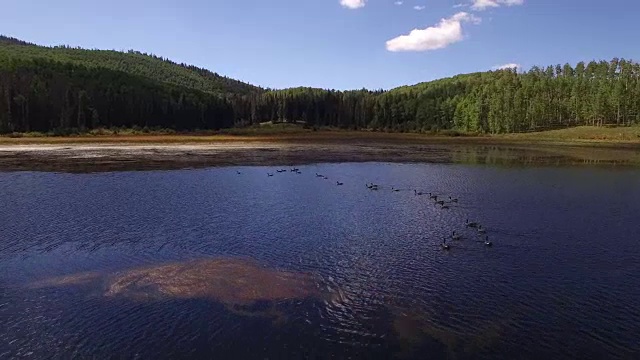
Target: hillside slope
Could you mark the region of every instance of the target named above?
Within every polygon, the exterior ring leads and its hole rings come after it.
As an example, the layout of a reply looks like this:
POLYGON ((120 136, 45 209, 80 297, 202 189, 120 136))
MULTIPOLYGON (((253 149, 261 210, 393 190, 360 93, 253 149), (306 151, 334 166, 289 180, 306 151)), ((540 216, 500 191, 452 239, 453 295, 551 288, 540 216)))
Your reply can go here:
POLYGON ((89 67, 101 67, 112 70, 125 72, 132 75, 145 77, 155 81, 177 85, 197 90, 213 93, 230 93, 243 95, 263 91, 258 87, 238 81, 198 67, 175 63, 167 59, 134 51, 130 51, 126 53, 110 50, 90 50, 67 47, 44 47, 0 35, 0 58, 15 58, 23 60, 36 58, 45 59, 89 67))

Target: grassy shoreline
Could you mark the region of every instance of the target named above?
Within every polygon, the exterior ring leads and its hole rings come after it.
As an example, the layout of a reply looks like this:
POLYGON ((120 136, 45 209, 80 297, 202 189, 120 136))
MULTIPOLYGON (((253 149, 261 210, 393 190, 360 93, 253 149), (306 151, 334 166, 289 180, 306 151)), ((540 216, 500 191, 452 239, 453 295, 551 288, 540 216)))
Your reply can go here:
POLYGON ((481 135, 446 132, 438 134, 400 133, 324 129, 315 131, 298 127, 235 129, 219 132, 163 133, 139 133, 131 131, 122 131, 116 134, 86 134, 67 136, 29 136, 29 134, 14 134, 10 136, 0 136, 0 145, 74 144, 194 144, 248 142, 281 143, 303 143, 307 142, 324 143, 347 143, 351 142, 366 143, 448 144, 489 145, 533 145, 540 144, 555 145, 640 148, 640 126, 632 127, 606 128, 598 127, 580 127, 531 133, 495 135, 481 135))

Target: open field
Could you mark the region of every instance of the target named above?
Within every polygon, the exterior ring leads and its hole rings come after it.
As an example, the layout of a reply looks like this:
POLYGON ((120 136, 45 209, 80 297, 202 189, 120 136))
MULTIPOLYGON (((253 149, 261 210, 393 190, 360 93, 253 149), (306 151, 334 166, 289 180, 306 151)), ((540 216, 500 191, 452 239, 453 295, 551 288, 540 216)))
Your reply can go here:
POLYGON ((640 143, 640 126, 624 127, 598 127, 583 126, 565 129, 531 133, 510 134, 502 136, 500 138, 518 140, 528 140, 532 141, 537 140, 551 141, 570 142, 603 143, 640 143))
POLYGON ((46 136, 37 133, 8 136, 0 136, 0 145, 23 144, 101 144, 114 143, 161 144, 237 142, 305 142, 309 141, 328 142, 360 141, 367 142, 450 143, 481 144, 534 144, 539 142, 561 144, 607 145, 606 144, 640 146, 640 126, 606 128, 608 127, 590 127, 586 126, 564 129, 538 132, 497 135, 480 135, 446 131, 439 133, 399 133, 326 129, 315 131, 292 125, 275 125, 268 126, 232 129, 215 132, 178 133, 170 134, 161 132, 153 133, 145 133, 125 130, 118 133, 106 132, 96 135, 89 134, 70 136, 46 136))
POLYGON ((353 131, 313 131, 300 128, 277 134, 259 132, 227 134, 124 135, 56 137, 0 137, 0 170, 90 171, 162 169, 238 165, 266 165, 281 166, 297 164, 327 162, 361 162, 370 161, 492 164, 507 165, 574 165, 579 164, 640 165, 640 127, 611 129, 597 128, 579 128, 538 133, 492 136, 441 136, 418 134, 353 131))

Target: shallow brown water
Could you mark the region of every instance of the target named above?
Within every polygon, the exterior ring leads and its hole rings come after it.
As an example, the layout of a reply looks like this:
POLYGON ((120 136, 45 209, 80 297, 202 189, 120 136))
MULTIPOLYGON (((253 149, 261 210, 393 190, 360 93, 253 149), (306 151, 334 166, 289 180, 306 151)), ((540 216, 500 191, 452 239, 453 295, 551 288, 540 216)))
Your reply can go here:
POLYGON ((603 165, 640 166, 640 149, 629 147, 558 146, 541 144, 535 145, 490 145, 455 143, 457 142, 427 144, 384 142, 379 143, 355 141, 351 143, 338 142, 334 143, 263 143, 257 142, 245 143, 191 144, 148 144, 144 145, 130 144, 120 144, 14 145, 0 146, 0 170, 87 172, 108 171, 196 168, 238 165, 267 165, 352 162, 444 163, 501 165, 514 166, 547 165, 556 166, 579 165, 603 165))

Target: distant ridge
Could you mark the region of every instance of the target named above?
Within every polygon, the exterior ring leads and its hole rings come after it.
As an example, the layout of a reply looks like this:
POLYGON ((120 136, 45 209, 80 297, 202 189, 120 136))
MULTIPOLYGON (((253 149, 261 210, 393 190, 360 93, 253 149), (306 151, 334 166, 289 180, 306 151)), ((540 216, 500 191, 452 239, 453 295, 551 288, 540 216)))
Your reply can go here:
POLYGON ((223 93, 244 94, 257 93, 265 91, 259 87, 217 74, 208 70, 185 64, 179 64, 161 57, 132 50, 125 52, 110 50, 90 50, 65 46, 44 47, 14 38, 0 35, 0 55, 16 57, 23 59, 36 58, 47 59, 92 67, 102 67, 113 70, 126 72, 133 75, 145 77, 155 81, 169 83, 211 93, 223 93))

